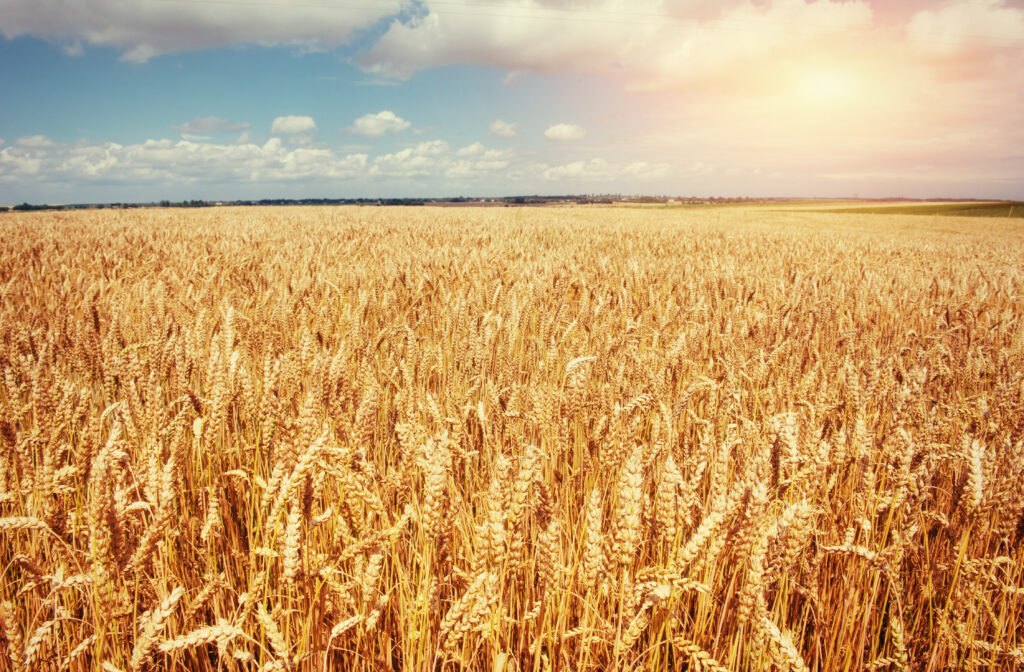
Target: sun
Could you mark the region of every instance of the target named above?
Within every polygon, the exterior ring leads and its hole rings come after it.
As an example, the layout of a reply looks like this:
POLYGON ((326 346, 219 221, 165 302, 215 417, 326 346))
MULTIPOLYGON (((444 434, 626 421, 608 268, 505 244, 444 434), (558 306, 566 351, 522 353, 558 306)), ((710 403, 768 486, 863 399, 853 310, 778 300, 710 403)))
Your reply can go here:
POLYGON ((797 88, 799 97, 808 102, 823 104, 845 102, 855 97, 857 93, 856 81, 847 73, 836 70, 812 70, 805 73, 798 79, 797 88))

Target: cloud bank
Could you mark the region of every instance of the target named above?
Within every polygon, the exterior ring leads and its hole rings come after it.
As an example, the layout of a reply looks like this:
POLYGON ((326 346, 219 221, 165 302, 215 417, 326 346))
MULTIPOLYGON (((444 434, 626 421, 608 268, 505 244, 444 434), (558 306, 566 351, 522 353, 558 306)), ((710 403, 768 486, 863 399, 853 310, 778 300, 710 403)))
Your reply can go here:
POLYGON ((301 180, 331 181, 376 178, 384 179, 444 175, 475 178, 507 168, 514 154, 511 150, 493 150, 477 142, 454 152, 444 140, 425 141, 395 152, 372 156, 365 153, 340 153, 328 147, 287 147, 279 137, 273 137, 262 144, 247 143, 225 144, 185 140, 153 139, 130 145, 107 142, 80 141, 75 143, 58 143, 42 135, 17 139, 13 145, 0 147, 0 184, 34 184, 43 183, 73 185, 111 183, 274 183, 301 180))
POLYGON ((305 50, 332 49, 352 43, 358 32, 383 23, 385 30, 364 49, 359 62, 369 72, 402 80, 423 69, 460 63, 496 66, 518 79, 523 73, 572 71, 612 78, 636 90, 672 90, 733 77, 744 69, 763 75, 765 63, 799 57, 801 50, 847 43, 869 50, 899 41, 917 57, 928 58, 981 50, 1022 50, 1024 41, 1024 8, 1007 0, 949 0, 899 18, 905 25, 888 25, 887 10, 898 5, 864 0, 700 0, 685 3, 660 0, 495 0, 482 6, 477 0, 383 0, 366 4, 326 0, 294 6, 257 0, 125 3, 121 0, 93 0, 71 3, 61 0, 0 0, 0 33, 9 38, 28 34, 63 44, 67 53, 80 54, 86 45, 115 47, 126 61, 143 62, 161 54, 234 45, 291 46, 305 50))
POLYGON ((301 11, 289 4, 256 0, 234 0, 230 2, 125 2, 121 0, 92 0, 77 2, 61 0, 1 0, 0 5, 0 33, 9 38, 32 35, 63 43, 70 53, 81 53, 82 44, 116 48, 121 51, 123 60, 141 63, 161 54, 243 44, 266 46, 289 45, 307 49, 330 49, 347 43, 356 32, 400 11, 404 4, 401 0, 376 0, 372 3, 353 4, 344 0, 319 0, 301 5, 301 11))
POLYGON ((527 0, 507 0, 489 5, 485 12, 472 0, 423 0, 427 14, 393 19, 386 31, 361 61, 369 71, 404 79, 421 69, 459 63, 492 65, 514 72, 576 71, 615 78, 634 88, 664 89, 681 86, 696 79, 711 77, 743 63, 752 63, 766 54, 798 45, 831 40, 843 35, 856 35, 872 26, 873 10, 867 2, 776 0, 772 2, 666 3, 661 0, 593 0, 578 2, 527 0))

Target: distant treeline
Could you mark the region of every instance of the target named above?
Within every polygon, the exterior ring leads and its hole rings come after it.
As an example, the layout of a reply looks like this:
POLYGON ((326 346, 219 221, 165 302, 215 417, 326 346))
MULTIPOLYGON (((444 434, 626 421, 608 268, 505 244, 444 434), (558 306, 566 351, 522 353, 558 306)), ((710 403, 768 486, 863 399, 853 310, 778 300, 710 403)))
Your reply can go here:
MULTIPOLYGON (((103 209, 107 208, 118 209, 123 209, 147 207, 155 207, 156 204, 124 203, 80 204, 37 204, 21 203, 23 204, 12 206, 0 206, 0 212, 59 211, 89 209, 103 209)), ((184 207, 196 207, 185 204, 184 207)), ((192 203, 201 203, 197 201, 192 203)))
POLYGON ((14 211, 69 210, 89 209, 166 208, 180 207, 191 208, 218 206, 286 206, 307 205, 418 206, 428 205, 447 206, 453 205, 476 206, 506 206, 575 204, 579 205, 594 204, 629 203, 639 204, 694 205, 757 202, 780 200, 774 199, 660 196, 625 196, 617 194, 600 195, 527 195, 489 198, 454 197, 434 198, 327 198, 236 200, 213 201, 205 200, 161 201, 140 203, 29 204, 25 203, 11 207, 0 206, 0 212, 14 211))

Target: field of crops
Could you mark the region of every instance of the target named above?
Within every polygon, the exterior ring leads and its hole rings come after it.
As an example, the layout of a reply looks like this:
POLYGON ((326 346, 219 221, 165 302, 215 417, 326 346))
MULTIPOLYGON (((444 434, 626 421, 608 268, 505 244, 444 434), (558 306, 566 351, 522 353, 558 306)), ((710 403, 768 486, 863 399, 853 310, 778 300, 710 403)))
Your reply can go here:
MULTIPOLYGON (((819 206, 819 211, 843 214, 927 215, 949 217, 1011 217, 1024 218, 1024 202, 1009 202, 1005 201, 993 202, 978 201, 972 202, 876 202, 862 201, 860 202, 839 202, 833 205, 819 206)), ((815 210, 815 204, 804 202, 800 206, 806 210, 815 210)))
POLYGON ((871 670, 1010 670, 1024 663, 1024 221, 774 211, 740 207, 701 210, 337 208, 153 210, 9 214, 0 219, 0 667, 9 670, 871 670))

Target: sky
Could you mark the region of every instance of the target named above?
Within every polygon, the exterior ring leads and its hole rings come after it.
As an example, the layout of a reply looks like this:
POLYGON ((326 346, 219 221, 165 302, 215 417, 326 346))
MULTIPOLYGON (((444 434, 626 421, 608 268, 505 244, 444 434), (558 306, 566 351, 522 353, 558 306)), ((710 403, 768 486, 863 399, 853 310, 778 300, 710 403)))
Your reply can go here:
POLYGON ((208 199, 494 196, 530 194, 648 194, 685 196, 991 198, 1024 200, 1024 0, 815 0, 0 0, 0 204, 119 202, 208 199))

